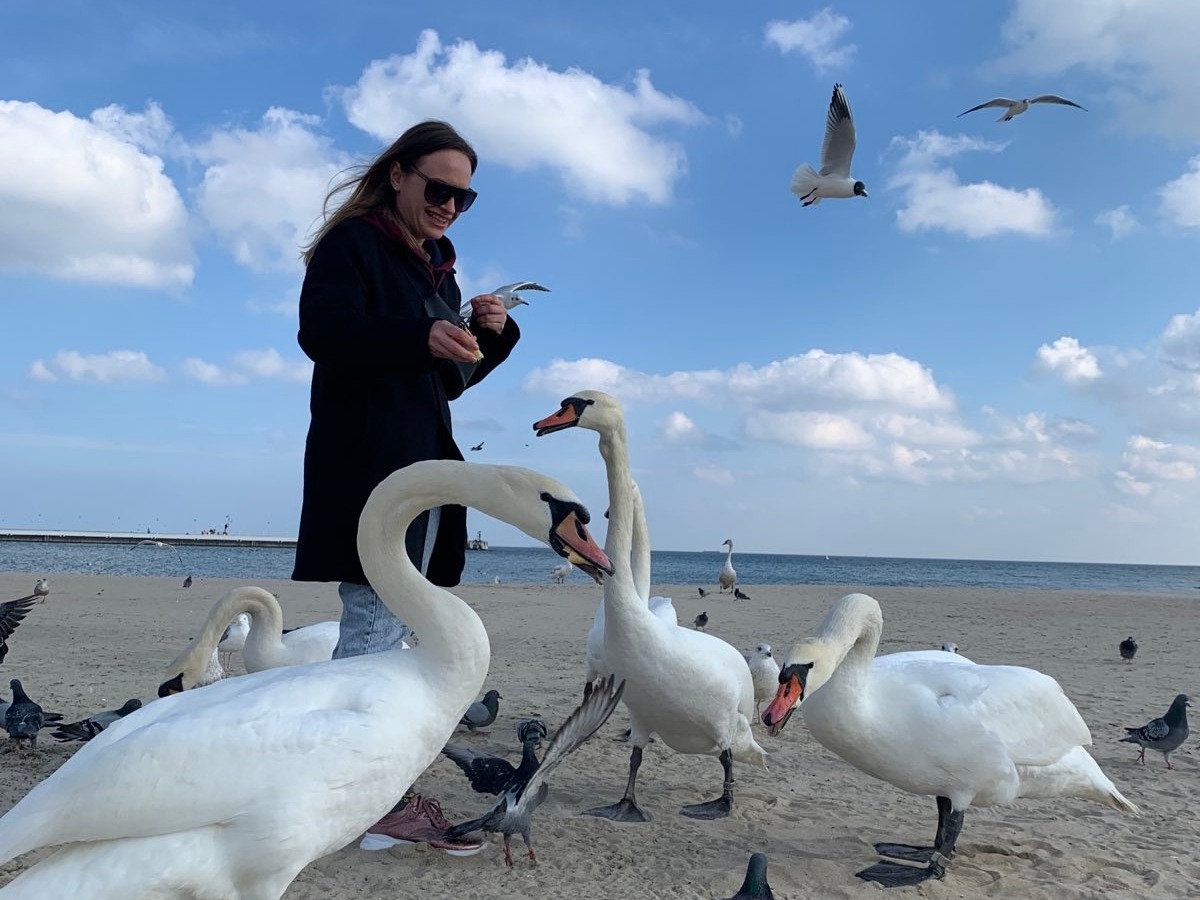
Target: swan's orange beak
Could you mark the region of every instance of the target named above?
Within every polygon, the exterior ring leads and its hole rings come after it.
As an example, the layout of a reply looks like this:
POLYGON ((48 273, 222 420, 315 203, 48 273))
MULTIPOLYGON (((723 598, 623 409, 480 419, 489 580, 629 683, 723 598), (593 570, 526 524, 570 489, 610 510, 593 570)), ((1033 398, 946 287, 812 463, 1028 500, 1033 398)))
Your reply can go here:
POLYGON ((577 425, 579 420, 579 414, 574 405, 565 402, 557 412, 534 423, 533 427, 538 437, 577 425))
POLYGON ((779 677, 780 685, 776 695, 761 715, 763 723, 768 726, 769 734, 776 736, 781 732, 791 715, 803 700, 805 689, 805 678, 811 665, 798 666, 790 664, 782 670, 779 677))
POLYGON ((604 574, 613 575, 614 568, 609 558, 596 542, 587 527, 576 512, 571 512, 553 529, 551 545, 567 560, 590 576, 598 583, 602 583, 604 574))

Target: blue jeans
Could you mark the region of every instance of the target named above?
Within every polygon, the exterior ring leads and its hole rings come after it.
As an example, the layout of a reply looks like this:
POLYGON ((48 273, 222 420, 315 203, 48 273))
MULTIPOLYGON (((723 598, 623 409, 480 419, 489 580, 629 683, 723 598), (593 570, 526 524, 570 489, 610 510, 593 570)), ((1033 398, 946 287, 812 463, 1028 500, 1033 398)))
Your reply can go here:
MULTIPOLYGON (((362 655, 399 648, 403 640, 413 633, 411 628, 396 616, 369 585, 341 582, 338 589, 343 608, 340 622, 339 639, 332 655, 333 659, 362 655)), ((440 508, 435 508, 415 519, 406 536, 406 548, 410 557, 423 575, 427 572, 429 562, 440 521, 440 508)))

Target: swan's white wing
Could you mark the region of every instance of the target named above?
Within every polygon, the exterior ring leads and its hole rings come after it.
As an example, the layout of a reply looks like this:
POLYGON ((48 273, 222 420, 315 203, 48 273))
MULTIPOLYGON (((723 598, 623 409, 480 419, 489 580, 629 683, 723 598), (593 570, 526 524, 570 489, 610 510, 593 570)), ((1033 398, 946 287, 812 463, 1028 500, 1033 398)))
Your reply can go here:
POLYGON ((345 785, 344 770, 327 760, 353 757, 357 771, 364 751, 363 730, 372 727, 372 717, 365 705, 361 674, 356 681, 354 666, 331 671, 327 664, 316 671, 302 667, 270 670, 161 699, 113 723, 22 799, 0 822, 0 857, 7 858, 37 846, 172 833, 223 822, 254 807, 253 793, 263 794, 259 803, 271 804, 277 772, 286 771, 288 785, 304 784, 309 791, 334 790, 345 785), (230 773, 236 773, 239 783, 230 787, 230 773))
POLYGON ((677 612, 673 605, 672 599, 668 597, 656 596, 649 599, 649 609, 658 618, 672 625, 678 625, 678 619, 677 612))
POLYGON ((849 177, 852 157, 856 146, 856 130, 851 111, 841 85, 837 84, 834 89, 827 115, 827 127, 822 147, 820 175, 824 176, 832 174, 849 177))
MULTIPOLYGON (((942 651, 917 651, 943 657, 937 660, 910 659, 873 667, 872 674, 877 676, 883 691, 905 688, 932 695, 945 712, 949 723, 964 718, 991 733, 1002 743, 1013 763, 1019 765, 1050 765, 1073 748, 1091 743, 1090 733, 1081 716, 1053 678, 1031 669, 1011 666, 979 666, 963 663, 942 651)), ((967 726, 950 724, 948 728, 963 728, 967 726)))
POLYGON ((1039 96, 1030 100, 1030 104, 1041 103, 1049 103, 1074 107, 1082 110, 1087 111, 1084 107, 1074 102, 1056 95, 1048 94, 1039 96))
POLYGON ((339 639, 340 626, 338 621, 326 621, 303 627, 284 633, 281 638, 289 666, 329 660, 339 639))

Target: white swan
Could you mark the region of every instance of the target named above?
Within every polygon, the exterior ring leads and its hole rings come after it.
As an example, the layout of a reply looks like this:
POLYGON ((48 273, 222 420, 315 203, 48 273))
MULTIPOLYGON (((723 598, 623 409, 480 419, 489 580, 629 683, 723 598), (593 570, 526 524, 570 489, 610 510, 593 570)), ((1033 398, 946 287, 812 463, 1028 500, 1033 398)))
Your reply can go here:
POLYGON ((611 806, 588 810, 589 814, 624 822, 645 822, 650 818, 636 803, 635 786, 644 748, 654 733, 676 752, 719 756, 725 774, 721 798, 683 808, 683 815, 707 819, 728 816, 732 808, 733 759, 765 767, 765 753, 752 736, 750 718, 755 710, 751 675, 739 651, 721 639, 669 623, 652 613, 637 587, 631 556, 637 503, 629 466, 624 416, 619 402, 608 394, 584 390, 564 400, 559 411, 539 424, 539 433, 578 426, 597 431, 608 475, 610 524, 606 545, 615 575, 604 583, 604 660, 618 679, 626 682, 623 700, 630 714, 632 730, 629 777, 623 799, 611 806))
POLYGON ((167 677, 160 689, 160 696, 199 686, 200 675, 212 654, 218 650, 228 625, 242 613, 250 615, 250 625, 241 649, 244 666, 249 673, 275 668, 329 660, 338 640, 340 624, 336 621, 326 621, 284 632, 282 609, 274 595, 261 587, 247 586, 233 589, 213 605, 198 637, 167 666, 167 677))
POLYGON ((721 546, 728 546, 727 556, 719 575, 720 592, 731 590, 735 587, 737 580, 737 575, 731 561, 733 550, 733 543, 731 539, 726 539, 721 546))
POLYGON ((407 558, 404 537, 409 523, 422 511, 443 504, 469 505, 524 530, 590 572, 611 567, 586 529, 587 512, 565 485, 526 469, 429 460, 393 473, 372 492, 360 519, 358 547, 366 575, 389 608, 421 635, 421 646, 248 674, 153 702, 101 732, 0 819, 0 864, 37 848, 65 844, 0 890, 1 900, 44 900, 63 897, 115 900, 278 900, 304 865, 345 846, 377 821, 438 755, 483 684, 491 656, 484 624, 463 600, 425 580, 407 558))
POLYGON ((840 599, 827 614, 814 637, 795 644, 781 673, 778 693, 762 717, 776 735, 798 704, 814 738, 858 769, 910 793, 937 797, 939 820, 933 848, 878 843, 876 850, 886 856, 930 863, 924 869, 885 861, 858 873, 859 877, 888 886, 912 885, 944 874, 969 806, 1009 805, 1020 797, 1084 797, 1137 816, 1137 807, 1124 798, 1084 748, 1092 739, 1081 716, 1053 678, 1031 669, 1011 666, 978 666, 958 655, 935 650, 896 655, 883 666, 872 665, 882 631, 882 613, 876 600, 864 594, 850 594, 840 599))

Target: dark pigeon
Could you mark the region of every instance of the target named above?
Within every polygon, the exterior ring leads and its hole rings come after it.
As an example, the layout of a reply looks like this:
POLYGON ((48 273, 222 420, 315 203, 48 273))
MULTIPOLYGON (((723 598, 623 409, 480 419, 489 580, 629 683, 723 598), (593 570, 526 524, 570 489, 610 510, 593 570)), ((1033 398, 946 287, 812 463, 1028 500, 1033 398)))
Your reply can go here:
MULTIPOLYGON (((499 699, 503 699, 497 690, 489 690, 480 701, 473 702, 461 719, 459 724, 468 728, 470 732, 474 733, 479 729, 489 727, 495 720, 498 713, 499 699)), ((481 734, 487 734, 487 732, 477 732, 481 734)))
POLYGON ((193 579, 190 575, 185 578, 183 585, 185 589, 191 587, 193 583, 193 579))
POLYGON ((140 700, 135 698, 127 701, 124 705, 117 709, 98 712, 79 721, 60 725, 51 733, 60 742, 73 741, 86 742, 123 717, 141 708, 142 704, 140 700))
POLYGON ((28 741, 31 748, 36 748, 38 733, 44 725, 44 716, 42 708, 27 696, 19 679, 12 679, 10 684, 14 698, 5 713, 5 726, 10 738, 15 741, 28 741))
POLYGON ((1179 694, 1174 699, 1164 716, 1153 720, 1141 727, 1126 727, 1127 736, 1121 741, 1138 744, 1141 748, 1138 761, 1144 765, 1145 749, 1152 749, 1163 753, 1168 769, 1174 769, 1169 759, 1169 754, 1174 751, 1185 741, 1189 734, 1186 709, 1190 704, 1187 694, 1179 694))
POLYGON ((519 765, 515 767, 506 759, 451 744, 443 748, 442 753, 459 767, 467 777, 474 792, 498 795, 505 791, 514 780, 527 780, 540 764, 535 753, 537 746, 548 735, 545 723, 538 718, 522 722, 518 727, 518 737, 522 744, 522 757, 519 765))
POLYGON ((537 859, 532 843, 532 815, 548 794, 547 778, 569 754, 579 747, 606 721, 618 704, 624 688, 624 681, 613 690, 612 676, 598 682, 595 689, 566 720, 551 740, 540 764, 527 777, 511 780, 498 801, 484 816, 451 827, 446 833, 449 838, 461 838, 477 831, 502 834, 504 859, 507 866, 513 865, 510 843, 510 835, 519 833, 523 838, 530 860, 536 865, 537 859))
POLYGON ((704 588, 698 586, 697 590, 700 598, 705 598, 708 593, 704 588))
POLYGON ((737 893, 726 900, 774 900, 774 895, 767 880, 767 856, 762 853, 753 853, 749 861, 745 878, 741 887, 737 893))
POLYGON ((1132 636, 1128 637, 1119 644, 1119 651, 1121 658, 1128 663, 1132 661, 1138 650, 1138 645, 1132 636))
POLYGON ((750 596, 741 591, 740 589, 735 587, 734 590, 734 596, 735 600, 749 600, 750 596))
POLYGON ((707 612, 705 611, 695 617, 693 622, 695 629, 703 631, 707 626, 709 619, 707 612))
POLYGON ((8 651, 7 640, 12 634, 31 609, 32 605, 37 601, 37 593, 0 604, 0 663, 4 660, 8 651))

